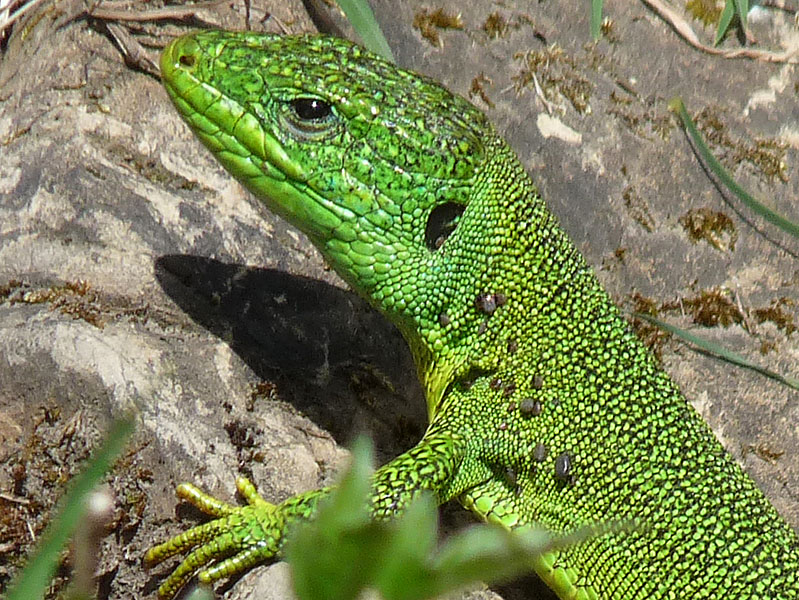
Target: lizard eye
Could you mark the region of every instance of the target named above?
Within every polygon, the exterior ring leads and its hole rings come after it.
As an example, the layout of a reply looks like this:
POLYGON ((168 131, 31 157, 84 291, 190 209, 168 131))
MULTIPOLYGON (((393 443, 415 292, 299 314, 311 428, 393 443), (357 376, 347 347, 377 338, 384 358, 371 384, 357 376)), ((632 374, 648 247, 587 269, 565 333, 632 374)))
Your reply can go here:
POLYGON ((425 233, 425 242, 428 249, 432 251, 437 251, 456 228, 459 222, 461 216, 465 209, 465 206, 450 202, 437 206, 432 210, 428 218, 425 233))
POLYGON ((304 121, 318 121, 328 118, 332 113, 331 106, 327 103, 316 98, 298 98, 291 101, 291 107, 297 117, 304 121))
POLYGON ((285 101, 282 105, 280 118, 281 123, 288 133, 298 140, 307 142, 323 140, 337 130, 338 120, 332 106, 323 100, 312 97, 300 97, 285 101))

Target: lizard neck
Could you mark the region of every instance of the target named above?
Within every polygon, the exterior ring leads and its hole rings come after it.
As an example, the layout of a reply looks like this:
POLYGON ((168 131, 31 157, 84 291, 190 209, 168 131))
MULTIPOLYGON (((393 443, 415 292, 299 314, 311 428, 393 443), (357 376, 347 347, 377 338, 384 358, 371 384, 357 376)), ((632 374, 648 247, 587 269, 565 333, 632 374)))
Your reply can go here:
POLYGON ((388 296, 377 289, 372 301, 393 320, 409 343, 426 396, 430 420, 438 413, 442 400, 453 383, 492 373, 518 362, 521 355, 532 350, 526 347, 532 330, 558 328, 558 317, 551 304, 574 286, 596 290, 604 298, 593 276, 574 246, 544 204, 523 168, 511 151, 504 144, 486 165, 481 176, 473 185, 470 199, 455 230, 438 250, 418 259, 410 273, 415 296, 412 309, 398 312, 374 302, 375 297, 388 296))

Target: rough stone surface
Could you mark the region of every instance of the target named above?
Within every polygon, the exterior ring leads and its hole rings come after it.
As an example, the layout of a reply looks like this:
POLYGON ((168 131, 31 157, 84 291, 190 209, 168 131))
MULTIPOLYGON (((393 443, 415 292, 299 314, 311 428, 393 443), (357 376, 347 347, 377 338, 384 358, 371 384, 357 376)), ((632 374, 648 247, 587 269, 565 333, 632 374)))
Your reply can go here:
MULTIPOLYGON (((113 418, 134 407, 139 412, 138 434, 109 480, 118 509, 98 567, 101 598, 150 598, 169 566, 146 572, 139 563, 146 548, 202 518, 176 503, 172 491, 179 481, 191 480, 220 497, 233 500, 235 474, 250 475, 268 500, 327 483, 342 462, 342 447, 361 431, 372 435, 382 461, 410 447, 425 429, 424 403, 402 338, 327 270, 306 239, 260 207, 220 169, 179 120, 155 77, 127 67, 105 21, 79 18, 85 3, 69 0, 45 7, 16 26, 0 59, 0 493, 0 540, 14 544, 0 568, 0 586, 31 546, 29 530, 41 533, 51 506, 113 418)), ((517 150, 551 205, 614 297, 630 308, 635 291, 659 306, 662 318, 691 329, 785 375, 799 374, 799 341, 772 321, 758 322, 758 312, 779 301, 787 324, 799 320, 799 242, 765 223, 715 187, 666 109, 668 99, 679 92, 693 114, 704 111, 718 122, 730 145, 717 149, 743 185, 787 217, 797 220, 797 67, 711 57, 690 48, 644 4, 605 3, 613 28, 597 45, 589 41, 587 6, 524 2, 436 4, 463 19, 464 29, 439 31, 441 47, 434 46, 413 27, 414 17, 429 3, 375 0, 374 8, 400 64, 426 73, 466 96, 480 73, 487 100, 472 96, 517 150), (722 232, 720 249, 707 241, 692 242, 680 220, 693 208, 726 214, 735 229, 734 249, 722 232), (693 324, 690 300, 718 288, 744 318, 728 327, 693 324), (549 65, 536 72, 546 103, 530 83, 519 92, 513 87, 529 51, 549 65), (771 176, 758 157, 785 163, 771 176), (493 38, 484 26, 507 22, 493 38)), ((659 346, 665 365, 720 438, 794 527, 799 525, 799 394, 760 375, 728 365, 671 340, 659 346)), ((252 2, 248 24, 243 3, 201 12, 202 25, 308 31, 312 25, 297 3, 252 2)), ((273 564, 224 587, 235 598, 286 597, 286 568, 273 564)), ((150 55, 185 28, 172 22, 127 22, 127 27, 150 55)), ((798 34, 787 16, 776 13, 753 29, 762 44, 796 48, 798 34)), ((529 578, 494 589, 504 599, 538 597, 529 578)), ((469 520, 459 512, 445 511, 445 521, 457 525, 469 520)), ((499 596, 478 589, 464 598, 499 596)), ((132 9, 150 10, 153 4, 139 2, 132 9)))

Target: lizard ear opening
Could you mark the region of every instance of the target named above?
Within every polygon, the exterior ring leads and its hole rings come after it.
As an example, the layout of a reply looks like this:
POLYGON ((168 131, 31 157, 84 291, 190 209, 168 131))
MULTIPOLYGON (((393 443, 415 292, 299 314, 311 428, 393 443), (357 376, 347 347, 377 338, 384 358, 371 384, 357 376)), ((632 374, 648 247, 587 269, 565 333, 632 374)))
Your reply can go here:
POLYGON ((425 233, 425 243, 428 249, 432 251, 438 250, 457 226, 461 216, 465 209, 465 206, 451 202, 447 202, 434 207, 428 218, 425 233))

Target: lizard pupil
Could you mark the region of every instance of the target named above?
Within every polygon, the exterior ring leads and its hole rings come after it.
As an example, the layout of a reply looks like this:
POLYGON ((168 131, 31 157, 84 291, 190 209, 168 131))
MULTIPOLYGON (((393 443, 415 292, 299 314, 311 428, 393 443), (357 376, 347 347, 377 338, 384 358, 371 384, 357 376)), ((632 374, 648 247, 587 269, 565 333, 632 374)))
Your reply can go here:
POLYGON ((316 121, 324 119, 331 115, 332 111, 331 106, 327 103, 321 100, 314 98, 297 98, 290 103, 297 117, 303 120, 311 120, 316 121))

